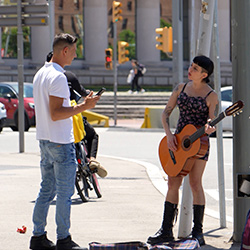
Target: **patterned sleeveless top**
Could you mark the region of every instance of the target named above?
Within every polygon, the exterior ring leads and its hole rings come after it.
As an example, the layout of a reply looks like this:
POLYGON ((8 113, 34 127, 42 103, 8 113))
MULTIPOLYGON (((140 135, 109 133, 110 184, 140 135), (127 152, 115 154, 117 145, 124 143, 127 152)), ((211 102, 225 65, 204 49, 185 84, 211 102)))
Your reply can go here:
MULTIPOLYGON (((191 97, 187 95, 184 91, 185 87, 186 87, 187 83, 186 83, 177 99, 177 106, 178 104, 180 114, 177 126, 175 133, 180 133, 183 128, 188 124, 192 124, 195 126, 199 127, 204 126, 207 122, 209 115, 209 109, 207 105, 206 104, 206 100, 207 96, 214 90, 211 90, 204 98, 202 97, 191 97)), ((201 159, 207 161, 208 161, 209 154, 209 150, 210 146, 208 140, 208 149, 205 155, 199 159, 201 159)))
POLYGON ((180 114, 176 130, 176 133, 180 133, 184 126, 188 124, 192 124, 199 127, 204 126, 207 122, 209 115, 209 109, 207 105, 206 104, 206 100, 207 96, 214 90, 211 90, 204 98, 199 96, 200 97, 191 97, 187 95, 184 91, 185 87, 186 87, 187 83, 186 83, 177 99, 177 106, 178 104, 180 114))

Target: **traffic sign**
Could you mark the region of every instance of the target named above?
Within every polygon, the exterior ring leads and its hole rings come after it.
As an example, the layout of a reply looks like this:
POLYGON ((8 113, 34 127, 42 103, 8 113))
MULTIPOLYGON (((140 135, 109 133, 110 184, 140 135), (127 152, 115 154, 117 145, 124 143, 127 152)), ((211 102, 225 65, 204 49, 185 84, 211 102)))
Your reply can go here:
MULTIPOLYGON (((48 16, 26 16, 22 18, 22 26, 44 26, 48 24, 48 16)), ((0 27, 11 26, 17 26, 17 18, 13 17, 8 17, 6 18, 0 18, 0 27)))
POLYGON ((0 15, 4 15, 17 14, 17 5, 7 5, 3 6, 0 6, 0 15))
MULTIPOLYGON (((22 26, 40 26, 48 25, 48 3, 46 4, 34 4, 22 5, 22 26), (41 16, 33 15, 34 14, 41 14, 41 16)), ((9 26, 17 26, 17 5, 3 5, 5 6, 0 6, 0 15, 5 15, 0 18, 0 27, 9 26), (13 16, 8 16, 11 15, 13 16)), ((24 0, 27 1, 29 0, 24 0)))
MULTIPOLYGON (((34 0, 22 0, 22 3, 33 3, 36 1, 34 0)), ((10 0, 11 3, 17 3, 17 0, 10 0)))
MULTIPOLYGON (((25 14, 48 14, 48 4, 31 4, 29 5, 23 5, 22 8, 22 12, 25 14)), ((17 5, 3 5, 5 6, 0 6, 0 15, 12 15, 17 14, 17 5)))
POLYGON ((32 4, 28 5, 23 5, 23 10, 24 14, 48 14, 48 6, 50 5, 46 4, 32 4))

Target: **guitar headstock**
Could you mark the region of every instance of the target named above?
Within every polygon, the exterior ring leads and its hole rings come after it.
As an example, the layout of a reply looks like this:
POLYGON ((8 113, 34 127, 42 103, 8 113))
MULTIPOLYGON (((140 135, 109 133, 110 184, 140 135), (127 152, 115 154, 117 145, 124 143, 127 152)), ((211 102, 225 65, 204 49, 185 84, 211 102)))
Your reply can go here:
POLYGON ((236 102, 227 108, 225 111, 226 116, 230 116, 232 115, 236 116, 234 115, 241 113, 244 106, 244 103, 240 100, 236 102))

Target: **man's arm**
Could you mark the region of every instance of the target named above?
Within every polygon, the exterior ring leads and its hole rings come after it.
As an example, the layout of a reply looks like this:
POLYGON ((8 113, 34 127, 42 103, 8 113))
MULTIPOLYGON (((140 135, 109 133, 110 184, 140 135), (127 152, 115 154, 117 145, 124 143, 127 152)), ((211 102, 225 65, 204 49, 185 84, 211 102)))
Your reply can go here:
POLYGON ((93 92, 91 92, 85 99, 83 103, 70 107, 65 107, 61 105, 63 105, 63 101, 64 99, 59 97, 53 96, 49 96, 49 104, 51 119, 54 121, 66 119, 72 116, 82 112, 85 110, 94 108, 97 102, 100 98, 100 96, 93 96, 93 92))

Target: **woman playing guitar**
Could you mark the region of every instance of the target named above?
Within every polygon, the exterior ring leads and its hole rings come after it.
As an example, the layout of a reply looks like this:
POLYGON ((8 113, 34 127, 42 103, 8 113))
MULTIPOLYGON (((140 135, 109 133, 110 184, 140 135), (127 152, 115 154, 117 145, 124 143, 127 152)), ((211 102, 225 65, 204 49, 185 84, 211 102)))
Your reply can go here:
MULTIPOLYGON (((174 153, 177 149, 177 140, 175 135, 171 131, 169 125, 169 117, 176 105, 178 105, 180 113, 176 131, 176 134, 180 133, 187 124, 191 124, 197 127, 205 126, 205 137, 215 131, 215 127, 211 127, 208 123, 208 120, 215 118, 215 112, 218 101, 218 96, 207 83, 209 82, 209 77, 213 72, 214 66, 212 61, 207 56, 198 56, 194 58, 188 70, 188 76, 189 82, 178 84, 174 90, 162 114, 162 122, 166 135, 168 148, 174 153)), ((205 154, 205 155, 199 158, 195 157, 189 158, 183 166, 188 165, 190 170, 189 175, 189 181, 193 196, 193 220, 194 224, 191 235, 199 241, 200 245, 204 245, 205 243, 202 230, 205 204, 205 198, 202 183, 202 176, 208 159, 209 151, 209 144, 208 149, 205 154)), ((174 239, 172 229, 174 220, 177 213, 178 199, 178 193, 184 176, 180 174, 176 176, 168 176, 168 191, 166 197, 162 226, 158 232, 154 235, 149 237, 147 242, 152 245, 163 242, 167 242, 174 239)))

